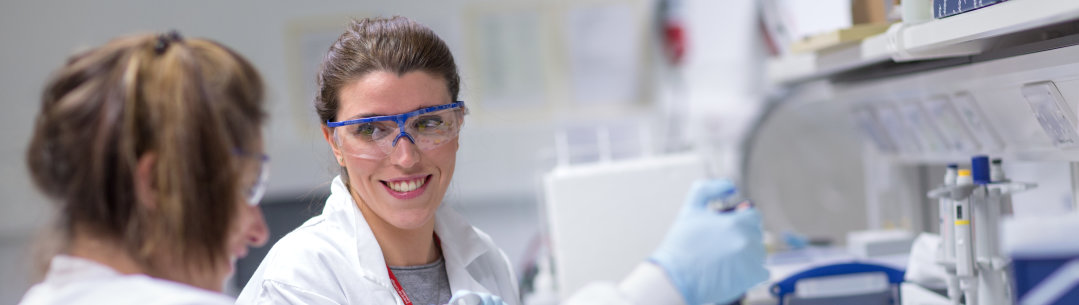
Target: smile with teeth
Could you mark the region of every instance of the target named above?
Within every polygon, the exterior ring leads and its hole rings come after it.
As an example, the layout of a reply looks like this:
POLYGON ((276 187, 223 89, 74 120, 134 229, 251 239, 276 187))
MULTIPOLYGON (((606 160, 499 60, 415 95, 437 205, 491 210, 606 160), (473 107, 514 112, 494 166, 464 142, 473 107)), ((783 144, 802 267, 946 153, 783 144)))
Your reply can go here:
POLYGON ((408 192, 413 191, 421 187, 425 184, 427 177, 421 177, 413 179, 398 181, 391 182, 387 181, 382 182, 394 191, 399 192, 408 192))

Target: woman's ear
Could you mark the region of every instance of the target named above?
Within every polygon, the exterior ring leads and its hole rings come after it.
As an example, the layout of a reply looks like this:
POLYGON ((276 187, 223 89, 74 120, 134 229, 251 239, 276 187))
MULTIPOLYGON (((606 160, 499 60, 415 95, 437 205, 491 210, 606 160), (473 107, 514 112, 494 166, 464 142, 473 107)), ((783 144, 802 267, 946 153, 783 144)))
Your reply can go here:
POLYGON ((324 138, 331 148, 337 162, 341 168, 345 166, 343 154, 341 152, 339 147, 334 139, 333 130, 327 126, 323 125, 321 128, 324 138))
POLYGON ((156 154, 153 152, 148 152, 139 157, 134 174, 134 184, 136 200, 140 207, 150 210, 156 208, 157 193, 155 180, 156 154))

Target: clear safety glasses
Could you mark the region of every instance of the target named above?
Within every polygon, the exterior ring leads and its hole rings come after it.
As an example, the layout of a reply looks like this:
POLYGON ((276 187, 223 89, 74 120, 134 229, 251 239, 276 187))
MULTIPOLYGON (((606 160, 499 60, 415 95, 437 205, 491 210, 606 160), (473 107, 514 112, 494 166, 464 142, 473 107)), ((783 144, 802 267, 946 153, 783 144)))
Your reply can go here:
MULTIPOLYGON (((269 177, 269 157, 264 154, 259 154, 257 155, 250 155, 250 157, 259 158, 260 162, 256 178, 247 188, 245 193, 247 203, 252 206, 258 206, 265 193, 269 177)), ((243 156, 249 156, 249 155, 241 153, 237 153, 243 156)))
POLYGON ((406 113, 395 115, 368 117, 337 122, 327 122, 327 126, 333 128, 333 135, 336 143, 343 152, 356 157, 373 160, 380 160, 391 154, 402 138, 409 140, 418 148, 423 151, 434 149, 453 140, 458 136, 463 118, 464 112, 462 100, 452 103, 425 108, 406 113))

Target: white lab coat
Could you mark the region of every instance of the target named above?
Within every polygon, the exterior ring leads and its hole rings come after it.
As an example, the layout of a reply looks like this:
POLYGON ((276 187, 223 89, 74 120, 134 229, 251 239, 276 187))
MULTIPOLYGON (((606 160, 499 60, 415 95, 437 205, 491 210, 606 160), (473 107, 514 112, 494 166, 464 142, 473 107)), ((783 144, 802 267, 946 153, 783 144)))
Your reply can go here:
POLYGON ((127 305, 158 305, 233 304, 232 298, 218 293, 175 282, 151 277, 143 274, 129 275, 121 274, 106 266, 90 260, 64 255, 58 255, 52 259, 44 281, 33 286, 24 296, 19 305, 45 305, 62 304, 69 305, 92 304, 127 305))
MULTIPOLYGON (((336 177, 332 182, 330 195, 321 215, 312 218, 277 242, 271 249, 240 294, 235 304, 399 304, 403 304, 390 281, 382 252, 370 228, 340 178, 336 177)), ((468 224, 463 217, 447 207, 441 207, 435 215, 435 231, 440 238, 443 256, 451 291, 466 290, 489 293, 503 297, 509 305, 518 305, 520 300, 516 278, 504 253, 494 245, 489 236, 468 224)))
POLYGON ((567 300, 560 304, 564 305, 685 305, 685 301, 679 292, 668 279, 666 274, 661 267, 650 263, 641 263, 627 276, 618 284, 610 282, 593 282, 575 293, 567 300))

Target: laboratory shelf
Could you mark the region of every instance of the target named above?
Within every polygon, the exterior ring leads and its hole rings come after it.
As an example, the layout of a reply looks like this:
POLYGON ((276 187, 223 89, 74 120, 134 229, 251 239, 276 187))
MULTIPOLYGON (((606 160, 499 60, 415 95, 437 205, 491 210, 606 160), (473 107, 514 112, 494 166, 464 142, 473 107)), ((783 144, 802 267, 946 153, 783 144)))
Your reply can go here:
POLYGON ((1012 0, 962 14, 915 24, 896 23, 884 33, 866 38, 862 41, 810 53, 790 54, 768 60, 766 67, 770 82, 778 84, 788 84, 830 75, 888 61, 901 62, 973 55, 981 53, 991 47, 1006 35, 1067 21, 1079 19, 1079 0, 1012 0))

